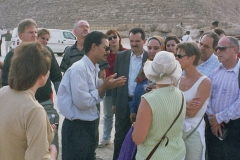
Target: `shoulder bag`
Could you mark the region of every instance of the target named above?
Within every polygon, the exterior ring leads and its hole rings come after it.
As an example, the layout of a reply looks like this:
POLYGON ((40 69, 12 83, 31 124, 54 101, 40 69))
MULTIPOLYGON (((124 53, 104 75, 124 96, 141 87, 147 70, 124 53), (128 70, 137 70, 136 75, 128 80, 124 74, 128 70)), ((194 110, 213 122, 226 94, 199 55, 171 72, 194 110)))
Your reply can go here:
POLYGON ((170 130, 176 121, 179 117, 182 111, 183 108, 184 98, 182 93, 182 101, 181 108, 178 114, 168 129, 165 133, 160 140, 149 154, 147 158, 146 159, 146 160, 150 160, 150 159, 160 144, 166 137, 167 139, 167 143, 166 141, 165 148, 168 144, 168 142, 169 140, 167 136, 168 131, 170 130))

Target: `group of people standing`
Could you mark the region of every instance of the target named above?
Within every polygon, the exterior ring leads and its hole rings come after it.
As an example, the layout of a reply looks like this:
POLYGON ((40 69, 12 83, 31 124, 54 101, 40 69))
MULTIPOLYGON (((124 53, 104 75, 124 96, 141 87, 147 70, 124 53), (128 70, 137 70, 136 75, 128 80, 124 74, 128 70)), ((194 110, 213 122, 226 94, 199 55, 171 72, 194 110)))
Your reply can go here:
POLYGON ((239 151, 240 147, 239 107, 239 73, 240 63, 237 57, 239 47, 238 42, 235 38, 227 36, 221 38, 213 31, 205 32, 199 40, 199 44, 192 42, 181 42, 175 35, 164 38, 157 36, 150 37, 147 41, 147 52, 143 47, 146 42, 145 31, 141 28, 132 28, 129 32, 130 50, 123 47, 120 34, 117 30, 111 29, 104 33, 96 31, 90 32, 90 25, 84 19, 74 24, 73 31, 77 38, 76 43, 67 49, 59 66, 50 48, 46 46, 50 36, 48 30, 44 29, 38 31, 36 22, 31 19, 25 19, 18 24, 18 34, 22 41, 21 45, 7 54, 4 61, 3 68, 2 85, 6 87, 0 88, 0 138, 2 147, 0 149, 0 159, 56 159, 58 148, 58 129, 59 115, 53 105, 53 92, 51 88, 51 82, 53 83, 58 97, 57 104, 60 112, 65 118, 62 125, 62 160, 88 159, 92 160, 96 158, 95 149, 110 144, 111 132, 113 125, 113 118, 115 114, 115 131, 113 160, 121 159, 121 148, 126 147, 123 142, 132 125, 133 127, 131 138, 137 146, 137 151, 131 158, 141 159, 204 160, 206 156, 210 160, 222 159, 227 160, 240 159, 239 151), (99 108, 103 100, 103 136, 98 143, 99 108), (44 107, 46 113, 42 112, 44 107))

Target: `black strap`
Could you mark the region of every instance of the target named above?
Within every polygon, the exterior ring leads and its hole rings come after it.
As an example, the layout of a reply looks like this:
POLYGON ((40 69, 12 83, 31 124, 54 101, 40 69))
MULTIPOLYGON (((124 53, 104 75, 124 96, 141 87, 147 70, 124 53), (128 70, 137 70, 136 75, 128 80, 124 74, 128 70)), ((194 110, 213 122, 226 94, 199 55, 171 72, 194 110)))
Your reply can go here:
POLYGON ((147 158, 145 159, 148 160, 152 157, 152 156, 162 141, 166 138, 167 138, 167 143, 166 141, 165 148, 168 144, 169 138, 167 136, 168 131, 170 130, 179 117, 182 111, 183 108, 184 98, 182 93, 182 101, 181 108, 178 114, 168 129, 157 144, 149 154, 147 158))

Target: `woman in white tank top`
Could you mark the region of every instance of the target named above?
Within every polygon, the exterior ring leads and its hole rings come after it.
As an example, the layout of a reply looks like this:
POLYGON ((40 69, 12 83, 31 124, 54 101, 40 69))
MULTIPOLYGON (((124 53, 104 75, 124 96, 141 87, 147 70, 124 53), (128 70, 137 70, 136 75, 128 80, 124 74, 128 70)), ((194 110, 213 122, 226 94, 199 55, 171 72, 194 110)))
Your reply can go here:
POLYGON ((210 96, 211 85, 211 81, 205 76, 198 71, 196 65, 197 67, 201 54, 200 50, 195 42, 186 42, 178 44, 177 49, 177 54, 175 55, 176 59, 180 62, 181 66, 185 73, 181 78, 178 84, 179 89, 183 92, 185 98, 187 103, 186 110, 186 116, 184 121, 183 132, 183 138, 185 142, 186 148, 186 153, 185 160, 205 160, 205 135, 204 137, 205 129, 205 122, 203 118, 207 107, 208 100, 210 96))

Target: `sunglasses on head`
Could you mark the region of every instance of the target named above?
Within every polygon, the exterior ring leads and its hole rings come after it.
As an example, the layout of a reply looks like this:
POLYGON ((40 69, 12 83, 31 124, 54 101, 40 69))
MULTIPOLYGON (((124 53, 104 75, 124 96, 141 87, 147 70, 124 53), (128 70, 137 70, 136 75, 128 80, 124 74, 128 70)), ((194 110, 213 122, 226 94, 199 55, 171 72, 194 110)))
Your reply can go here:
POLYGON ((113 35, 115 36, 109 36, 108 39, 109 41, 113 39, 117 39, 117 35, 113 35))
POLYGON ((188 55, 175 54, 175 58, 176 56, 179 60, 180 59, 184 57, 188 55))
POLYGON ((233 48, 235 46, 218 46, 214 49, 217 51, 217 50, 222 51, 224 51, 228 48, 233 48))
POLYGON ((106 52, 110 50, 110 46, 106 46, 108 47, 105 47, 105 50, 106 52))

